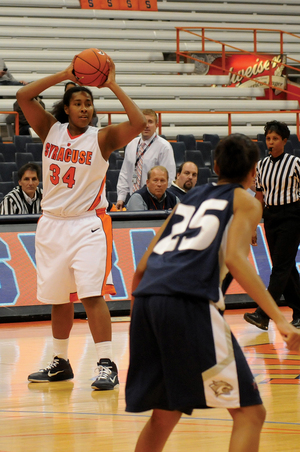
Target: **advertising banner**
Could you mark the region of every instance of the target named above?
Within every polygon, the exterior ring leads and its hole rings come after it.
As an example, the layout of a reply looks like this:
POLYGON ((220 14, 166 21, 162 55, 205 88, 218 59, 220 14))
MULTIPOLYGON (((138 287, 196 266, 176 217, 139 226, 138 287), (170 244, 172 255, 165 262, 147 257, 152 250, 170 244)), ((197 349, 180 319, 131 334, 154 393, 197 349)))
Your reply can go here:
MULTIPOLYGON (((42 304, 36 300, 36 273, 35 250, 35 231, 21 231, 15 232, 0 232, 0 306, 26 306, 42 304)), ((106 296, 106 301, 115 301, 130 300, 132 277, 138 263, 159 227, 126 227, 114 229, 113 234, 114 239, 112 260, 113 264, 112 274, 116 292, 116 296, 106 296)), ((250 248, 249 259, 267 287, 271 270, 271 261, 262 223, 258 227, 258 246, 250 248)), ((245 294, 244 290, 234 280, 228 290, 227 294, 245 294)), ((300 253, 298 252, 297 260, 298 270, 300 265, 300 253)))
POLYGON ((122 10, 130 10, 153 11, 157 11, 157 0, 80 0, 81 9, 89 9, 122 10))
MULTIPOLYGON (((229 73, 229 86, 239 87, 258 87, 262 86, 260 82, 268 84, 271 76, 272 85, 282 89, 286 89, 286 69, 284 65, 286 62, 286 55, 275 55, 267 54, 261 55, 239 54, 226 56, 225 61, 225 68, 226 74, 229 73)), ((222 56, 217 54, 193 54, 193 56, 206 62, 218 67, 213 67, 196 61, 196 69, 198 74, 219 75, 224 74, 222 67, 222 56)), ((281 94, 281 91, 275 90, 275 95, 281 94)))

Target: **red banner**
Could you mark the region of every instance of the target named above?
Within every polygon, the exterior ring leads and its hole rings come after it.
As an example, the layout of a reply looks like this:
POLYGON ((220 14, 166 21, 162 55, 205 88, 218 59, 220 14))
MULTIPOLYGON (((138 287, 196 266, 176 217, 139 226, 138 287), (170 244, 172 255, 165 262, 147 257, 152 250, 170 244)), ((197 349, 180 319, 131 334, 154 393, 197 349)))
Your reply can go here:
MULTIPOLYGON (((258 87, 267 87, 261 84, 262 82, 268 84, 271 77, 271 82, 273 86, 278 87, 282 89, 286 89, 286 67, 281 63, 286 63, 286 55, 275 55, 267 54, 256 56, 257 55, 246 54, 244 55, 239 54, 235 55, 226 56, 225 61, 225 70, 230 71, 229 78, 229 86, 258 87)), ((213 75, 218 74, 222 74, 222 57, 218 56, 214 58, 211 54, 209 59, 210 63, 218 68, 210 66, 207 73, 213 75)), ((275 94, 279 95, 282 91, 275 91, 275 94)))
POLYGON ((157 0, 80 0, 81 8, 84 9, 101 9, 110 10, 108 9, 117 10, 132 10, 153 11, 157 11, 157 0))

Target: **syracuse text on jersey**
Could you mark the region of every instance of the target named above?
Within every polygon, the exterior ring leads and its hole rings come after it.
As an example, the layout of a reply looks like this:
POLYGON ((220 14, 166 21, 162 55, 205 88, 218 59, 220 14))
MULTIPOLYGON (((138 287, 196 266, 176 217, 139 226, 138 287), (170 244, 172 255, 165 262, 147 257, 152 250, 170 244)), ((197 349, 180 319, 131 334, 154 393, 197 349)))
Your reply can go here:
POLYGON ((82 164, 91 165, 92 151, 81 151, 74 149, 62 147, 59 148, 58 146, 50 143, 46 143, 45 148, 45 157, 51 158, 53 160, 76 163, 82 164))

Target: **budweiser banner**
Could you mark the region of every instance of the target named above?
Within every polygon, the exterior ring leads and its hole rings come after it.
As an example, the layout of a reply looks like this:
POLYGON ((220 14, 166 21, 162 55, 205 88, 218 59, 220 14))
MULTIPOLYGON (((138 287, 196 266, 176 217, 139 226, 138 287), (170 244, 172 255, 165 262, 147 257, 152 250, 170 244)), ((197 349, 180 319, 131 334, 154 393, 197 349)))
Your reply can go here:
MULTIPOLYGON (((269 84, 271 74, 271 79, 272 85, 276 88, 286 89, 286 78, 285 71, 286 55, 273 55, 269 54, 259 55, 250 55, 238 54, 225 57, 225 67, 226 73, 229 73, 229 86, 258 87, 263 83, 269 84)), ((222 67, 222 59, 221 55, 201 54, 191 55, 202 61, 196 61, 196 72, 203 74, 223 74, 222 67), (210 67, 207 63, 215 65, 210 67)), ((275 94, 279 94, 282 92, 275 89, 275 94)))

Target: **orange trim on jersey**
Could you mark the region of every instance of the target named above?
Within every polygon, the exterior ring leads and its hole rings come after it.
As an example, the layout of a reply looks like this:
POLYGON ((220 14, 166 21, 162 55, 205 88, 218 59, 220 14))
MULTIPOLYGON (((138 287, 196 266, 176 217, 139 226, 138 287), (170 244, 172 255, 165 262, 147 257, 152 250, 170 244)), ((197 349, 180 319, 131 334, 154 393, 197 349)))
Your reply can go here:
POLYGON ((91 206, 88 210, 90 211, 95 209, 95 208, 100 202, 101 196, 105 185, 106 179, 106 175, 103 180, 99 191, 94 201, 91 206))
POLYGON ((114 285, 112 284, 106 284, 103 291, 104 293, 104 295, 116 295, 116 291, 114 285))
POLYGON ((107 247, 106 260, 106 268, 105 277, 103 282, 102 295, 107 294, 115 295, 116 293, 114 286, 111 284, 107 285, 106 283, 108 276, 111 271, 112 267, 112 248, 113 244, 112 227, 112 222, 111 217, 107 214, 105 209, 96 209, 96 213, 102 222, 103 228, 106 238, 107 247))
MULTIPOLYGON (((111 271, 112 267, 112 247, 113 243, 112 230, 112 221, 110 216, 106 212, 106 208, 96 209, 96 214, 101 220, 106 239, 107 248, 106 267, 105 275, 101 292, 101 296, 108 295, 116 295, 116 291, 113 284, 106 284, 108 276, 111 271)), ((77 292, 70 294, 70 302, 74 302, 79 301, 78 297, 77 292)))
POLYGON ((70 293, 69 300, 70 298, 70 302, 74 302, 79 301, 79 299, 77 293, 77 292, 73 293, 70 293))
POLYGON ((67 127, 67 132, 70 138, 70 139, 74 139, 79 137, 79 136, 83 135, 83 133, 78 135, 74 136, 71 135, 68 128, 67 127))

